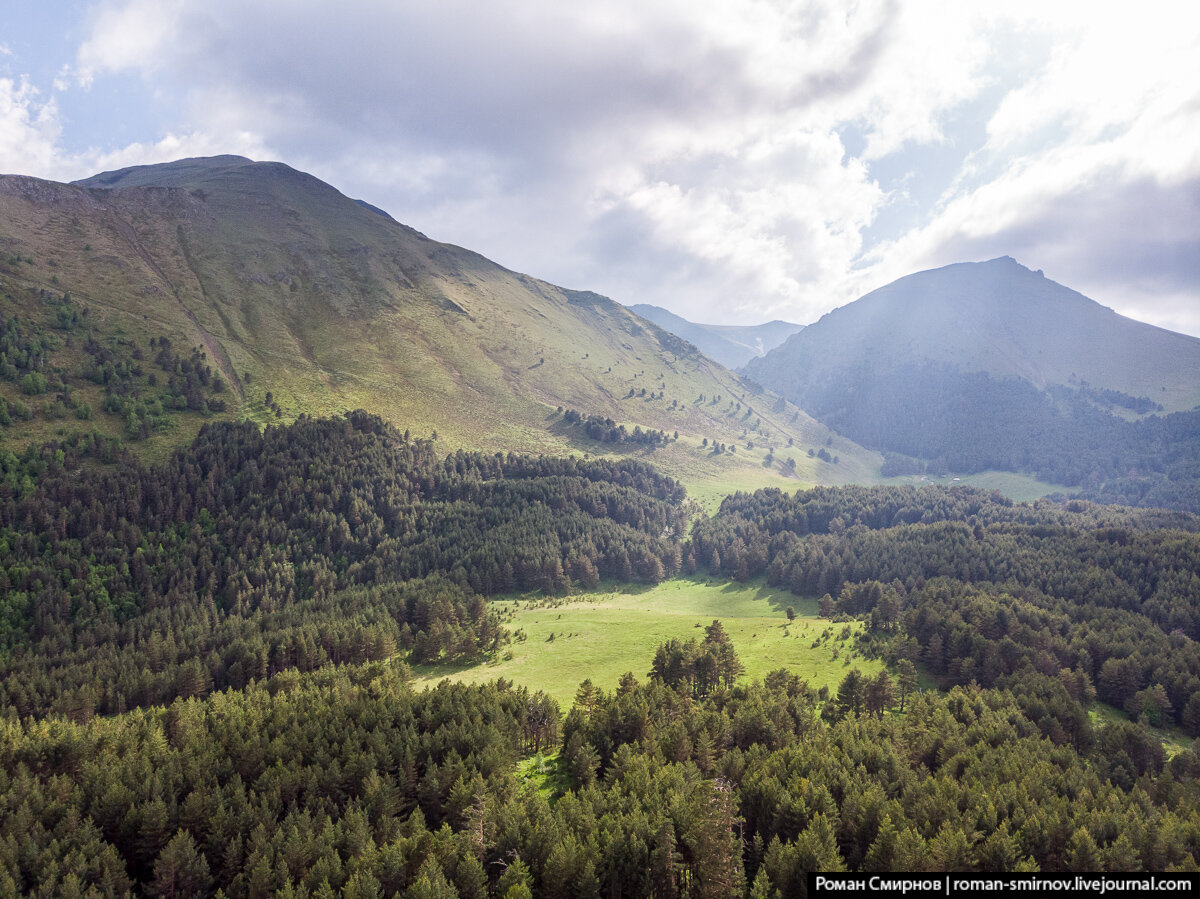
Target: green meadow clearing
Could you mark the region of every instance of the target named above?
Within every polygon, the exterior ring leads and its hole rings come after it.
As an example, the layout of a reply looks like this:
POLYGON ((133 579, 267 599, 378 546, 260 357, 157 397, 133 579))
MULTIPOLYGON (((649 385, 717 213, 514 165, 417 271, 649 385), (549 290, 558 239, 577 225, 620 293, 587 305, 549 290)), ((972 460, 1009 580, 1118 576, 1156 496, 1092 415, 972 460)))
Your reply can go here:
POLYGON ((873 482, 885 486, 954 486, 958 485, 975 487, 986 490, 995 490, 1017 502, 1030 502, 1054 493, 1072 494, 1079 492, 1079 488, 1041 481, 1029 475, 1006 471, 989 470, 972 474, 954 473, 943 475, 909 475, 886 478, 878 478, 873 482))
POLYGON ((511 632, 519 637, 493 661, 469 667, 417 667, 416 686, 431 685, 444 678, 476 684, 502 677, 529 688, 547 691, 566 711, 580 682, 589 678, 605 691, 615 688, 621 675, 630 670, 641 681, 649 671, 657 645, 672 638, 703 639, 705 627, 718 618, 731 638, 746 670, 744 679, 760 679, 771 670, 785 667, 808 681, 815 689, 827 684, 833 691, 851 666, 873 675, 883 666, 879 661, 853 656, 849 638, 841 635, 855 633, 862 624, 837 624, 817 617, 816 603, 765 587, 761 581, 742 584, 697 577, 671 580, 649 588, 625 587, 555 599, 541 596, 494 601, 511 632), (797 613, 789 625, 785 611, 790 604, 797 613))

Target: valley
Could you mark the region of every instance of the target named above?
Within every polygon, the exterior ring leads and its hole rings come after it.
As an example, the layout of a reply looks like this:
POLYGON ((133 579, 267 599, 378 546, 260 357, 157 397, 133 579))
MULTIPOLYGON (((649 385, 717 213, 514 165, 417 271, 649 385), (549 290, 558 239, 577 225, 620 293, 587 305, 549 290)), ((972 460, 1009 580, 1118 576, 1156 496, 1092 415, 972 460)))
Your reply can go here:
POLYGON ((1200 858, 1200 520, 1192 510, 1196 340, 1122 323, 1010 259, 917 274, 827 315, 733 373, 692 344, 607 298, 512 272, 468 250, 439 243, 289 166, 221 156, 110 172, 69 185, 9 175, 0 181, 0 895, 539 897, 597 896, 802 896, 811 871, 1191 871, 1200 858), (1017 334, 1012 307, 1059 342, 1017 334), (1135 378, 1128 346, 1157 357, 1135 378), (1110 328, 1100 364, 1088 330, 1110 328), (1119 495, 1145 508, 1092 502, 1119 495))
POLYGON ((483 895, 651 894, 666 889, 797 893, 810 869, 1124 870, 1189 868, 1200 836, 1200 758, 1188 740, 1200 734, 1195 573, 1200 567, 1200 520, 1186 513, 1043 501, 1026 505, 971 487, 821 487, 792 494, 771 488, 727 497, 714 517, 691 517, 681 485, 638 462, 438 451, 361 412, 273 427, 213 422, 166 464, 150 467, 127 453, 108 465, 80 466, 97 448, 83 443, 17 459, 0 490, 0 577, 5 585, 0 727, 0 874, 13 891, 189 892, 483 895))

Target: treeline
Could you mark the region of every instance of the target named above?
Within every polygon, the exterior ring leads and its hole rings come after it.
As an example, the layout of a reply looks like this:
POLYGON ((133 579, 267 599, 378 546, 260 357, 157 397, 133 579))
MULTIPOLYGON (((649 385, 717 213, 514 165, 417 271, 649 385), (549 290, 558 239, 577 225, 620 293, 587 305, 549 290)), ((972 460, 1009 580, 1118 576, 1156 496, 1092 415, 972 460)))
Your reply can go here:
POLYGON ((58 720, 0 724, 0 891, 44 895, 208 895, 219 889, 229 896, 584 897, 805 896, 808 871, 1099 871, 1192 869, 1200 855, 1200 757, 1186 749, 1166 763, 1160 745, 1134 725, 1116 724, 1094 731, 1090 750, 1046 738, 1011 689, 954 688, 948 695, 910 695, 903 715, 858 714, 848 703, 836 716, 820 716, 821 699, 794 675, 776 671, 762 683, 716 688, 698 700, 689 688, 627 674, 611 693, 584 682, 564 722, 554 701, 502 682, 482 687, 451 686, 414 694, 396 669, 377 663, 300 675, 290 670, 255 686, 78 725, 58 720), (548 747, 560 750, 552 796, 517 771, 517 759, 548 747))
POLYGON ((820 488, 788 496, 775 489, 728 497, 716 518, 698 524, 693 534, 695 556, 714 573, 744 579, 765 573, 769 583, 802 595, 831 597, 827 612, 869 616, 876 642, 891 655, 921 662, 947 683, 995 685, 1028 669, 1047 674, 1068 670, 1078 682, 1093 685, 1100 699, 1141 717, 1146 711, 1160 723, 1178 724, 1200 737, 1200 616, 1194 598, 1200 594, 1200 521, 1183 513, 1103 507, 1084 502, 1019 504, 969 488, 820 488), (855 587, 872 581, 875 589, 855 587))
POLYGON ((563 423, 579 427, 591 439, 599 442, 617 444, 662 445, 668 443, 671 438, 665 431, 634 426, 633 430, 629 431, 624 424, 619 424, 610 418, 594 414, 585 415, 573 409, 566 409, 563 413, 563 423))
POLYGON ((72 647, 43 642, 32 649, 15 651, 3 666, 0 698, 7 716, 57 715, 82 724, 98 714, 117 714, 132 708, 166 704, 176 698, 202 697, 225 688, 239 689, 289 669, 304 673, 335 665, 387 660, 401 654, 413 664, 474 663, 495 652, 509 642, 509 635, 482 598, 439 576, 380 586, 350 588, 269 611, 261 607, 245 615, 224 614, 210 601, 142 614, 97 636, 78 637, 72 647))
POLYGON ((193 694, 186 684, 237 686, 280 667, 382 658, 391 644, 414 651, 421 660, 464 659, 495 645, 496 629, 475 595, 538 588, 557 595, 606 577, 654 583, 684 568, 682 487, 639 463, 457 453, 442 459, 429 441, 412 439, 371 415, 352 413, 339 419, 309 420, 261 432, 252 424, 208 424, 190 446, 162 465, 145 467, 126 454, 107 467, 89 463, 107 444, 83 439, 3 457, 0 501, 0 701, 26 715, 55 709, 79 717, 193 694), (385 589, 386 585, 424 578, 429 582, 385 589))
POLYGON ((950 367, 929 365, 844 373, 808 388, 797 401, 812 414, 845 435, 869 447, 910 458, 908 463, 893 457, 887 473, 911 473, 915 458, 928 473, 975 472, 991 469, 1028 472, 1045 481, 1083 489, 1092 498, 1185 509, 1200 514, 1200 410, 1129 421, 1111 411, 1115 407, 1144 413, 1160 408, 1152 399, 1084 386, 1051 385, 1042 391, 1020 378, 996 379, 982 372, 966 373, 950 367))
MULTIPOLYGON (((157 372, 146 365, 146 353, 135 339, 103 335, 87 308, 79 309, 67 291, 61 295, 47 290, 28 290, 28 303, 17 313, 6 315, 0 307, 0 379, 12 381, 26 398, 9 403, 0 396, 0 426, 33 419, 39 410, 46 420, 91 421, 100 411, 118 418, 124 426, 126 439, 139 440, 170 427, 174 415, 187 410, 207 415, 227 411, 226 384, 207 362, 205 351, 197 346, 184 356, 173 350, 168 337, 154 337, 149 342, 157 372), (104 388, 98 411, 77 392, 90 383, 104 388), (32 399, 45 396, 40 403, 32 399)), ((12 293, 6 293, 4 299, 13 301, 12 293)))

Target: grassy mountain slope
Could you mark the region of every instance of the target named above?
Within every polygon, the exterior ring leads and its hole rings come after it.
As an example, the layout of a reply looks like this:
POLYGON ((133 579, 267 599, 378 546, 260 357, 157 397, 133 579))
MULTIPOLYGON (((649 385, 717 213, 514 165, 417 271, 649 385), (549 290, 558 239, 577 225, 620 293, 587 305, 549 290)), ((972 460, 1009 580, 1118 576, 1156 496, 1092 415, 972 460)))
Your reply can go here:
POLYGON ((778 320, 752 326, 728 326, 693 323, 661 307, 647 304, 637 304, 630 307, 638 315, 653 322, 664 329, 689 341, 711 358, 731 369, 737 369, 782 343, 792 334, 802 330, 804 326, 778 320))
MULTIPOLYGON (((286 166, 226 156, 127 169, 67 185, 18 176, 0 177, 0 309, 37 318, 38 304, 67 291, 75 307, 87 310, 85 334, 101 341, 126 340, 144 347, 151 337, 168 337, 174 346, 196 347, 228 386, 226 415, 270 421, 361 407, 421 433, 436 431, 448 446, 558 453, 612 451, 562 421, 559 406, 681 436, 665 446, 620 450, 645 455, 689 482, 760 476, 767 448, 780 452, 770 466, 781 472, 787 454, 794 455, 798 478, 835 483, 870 475, 880 461, 774 396, 764 396, 691 346, 598 294, 564 289, 503 268, 468 250, 434 241, 320 181, 286 166), (829 444, 840 464, 824 463, 804 451, 829 444), (711 454, 702 441, 738 444, 738 453, 711 454)), ((59 368, 66 386, 81 364, 70 334, 54 341, 47 362, 59 368)), ((199 425, 185 416, 162 443, 179 442, 199 425)), ((70 417, 42 428, 52 433, 78 427, 70 417)), ((110 427, 99 413, 87 426, 110 427)))

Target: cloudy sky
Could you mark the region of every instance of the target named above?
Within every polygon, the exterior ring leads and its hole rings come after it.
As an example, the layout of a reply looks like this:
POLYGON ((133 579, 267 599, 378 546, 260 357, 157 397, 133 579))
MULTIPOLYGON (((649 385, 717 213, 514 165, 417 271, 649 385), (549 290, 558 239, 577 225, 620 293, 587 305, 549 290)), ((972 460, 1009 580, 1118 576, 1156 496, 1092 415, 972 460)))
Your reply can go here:
POLYGON ((434 238, 470 247, 513 269, 624 301, 656 303, 699 322, 754 323, 776 317, 805 322, 903 274, 952 262, 1007 255, 1132 317, 1200 336, 1200 4, 1012 1, 1002 3, 847 0, 440 0, 436 3, 286 0, 6 0, 0 35, 0 171, 66 180, 128 165, 223 153, 284 161, 378 206, 434 238))

